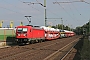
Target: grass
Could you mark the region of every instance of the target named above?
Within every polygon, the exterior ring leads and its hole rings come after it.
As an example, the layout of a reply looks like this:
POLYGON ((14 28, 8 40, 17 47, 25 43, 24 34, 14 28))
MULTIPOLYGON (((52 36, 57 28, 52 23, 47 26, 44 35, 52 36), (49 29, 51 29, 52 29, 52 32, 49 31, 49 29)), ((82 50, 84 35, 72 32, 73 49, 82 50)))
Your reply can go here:
POLYGON ((0 35, 0 41, 3 40, 4 40, 4 35, 0 35))
POLYGON ((8 36, 11 37, 15 36, 15 31, 14 30, 10 30, 6 29, 8 30, 0 29, 0 41, 2 41, 6 40, 8 36))
MULTIPOLYGON (((3 41, 7 39, 7 37, 14 37, 11 35, 0 35, 0 41, 3 41)), ((15 36, 15 35, 14 34, 14 36, 15 36)))
POLYGON ((90 60, 90 41, 88 40, 88 36, 85 36, 85 37, 81 39, 75 47, 77 50, 77 52, 73 60, 90 60))
POLYGON ((83 44, 82 49, 80 52, 81 58, 81 60, 90 60, 90 40, 89 42, 88 37, 85 37, 84 40, 83 44))

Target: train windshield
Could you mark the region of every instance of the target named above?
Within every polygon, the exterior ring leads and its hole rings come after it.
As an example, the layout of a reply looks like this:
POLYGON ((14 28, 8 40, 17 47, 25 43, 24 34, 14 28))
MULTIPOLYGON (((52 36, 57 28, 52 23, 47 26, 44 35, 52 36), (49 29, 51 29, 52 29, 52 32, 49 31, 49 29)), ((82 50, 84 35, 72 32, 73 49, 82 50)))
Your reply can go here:
POLYGON ((19 28, 18 27, 17 32, 27 32, 27 28, 19 28))

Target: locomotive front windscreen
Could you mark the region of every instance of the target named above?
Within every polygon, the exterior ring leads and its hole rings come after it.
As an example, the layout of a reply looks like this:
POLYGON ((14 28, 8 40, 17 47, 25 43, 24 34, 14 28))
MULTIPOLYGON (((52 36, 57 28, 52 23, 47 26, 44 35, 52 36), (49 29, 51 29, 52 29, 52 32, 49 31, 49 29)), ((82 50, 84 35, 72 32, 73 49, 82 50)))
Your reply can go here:
POLYGON ((28 29, 26 28, 19 28, 18 27, 17 32, 27 32, 28 29))

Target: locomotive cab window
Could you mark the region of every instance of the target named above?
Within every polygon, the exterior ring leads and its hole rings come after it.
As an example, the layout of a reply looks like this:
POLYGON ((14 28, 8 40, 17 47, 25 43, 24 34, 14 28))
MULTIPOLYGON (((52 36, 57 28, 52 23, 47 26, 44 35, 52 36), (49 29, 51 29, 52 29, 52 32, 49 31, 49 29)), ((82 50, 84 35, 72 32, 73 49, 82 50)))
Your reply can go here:
POLYGON ((20 32, 22 31, 22 28, 18 28, 17 31, 20 32))
POLYGON ((23 28, 23 31, 27 32, 27 28, 23 28))
POLYGON ((27 32, 27 28, 18 28, 17 31, 20 32, 27 32))

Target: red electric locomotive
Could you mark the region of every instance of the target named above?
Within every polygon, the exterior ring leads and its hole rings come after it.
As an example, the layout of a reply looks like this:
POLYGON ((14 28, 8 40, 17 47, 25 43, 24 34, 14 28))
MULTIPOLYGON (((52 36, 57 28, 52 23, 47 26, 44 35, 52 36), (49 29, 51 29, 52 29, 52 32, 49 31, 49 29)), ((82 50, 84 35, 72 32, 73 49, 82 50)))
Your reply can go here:
POLYGON ((19 43, 29 43, 40 42, 45 40, 45 33, 44 29, 42 29, 38 27, 34 27, 30 25, 28 26, 17 26, 16 29, 16 41, 19 43))

